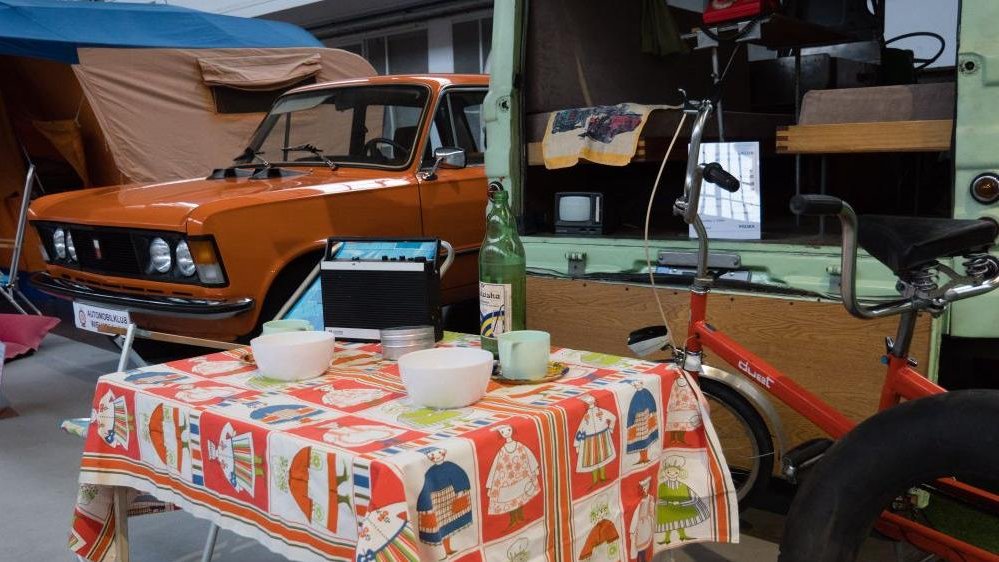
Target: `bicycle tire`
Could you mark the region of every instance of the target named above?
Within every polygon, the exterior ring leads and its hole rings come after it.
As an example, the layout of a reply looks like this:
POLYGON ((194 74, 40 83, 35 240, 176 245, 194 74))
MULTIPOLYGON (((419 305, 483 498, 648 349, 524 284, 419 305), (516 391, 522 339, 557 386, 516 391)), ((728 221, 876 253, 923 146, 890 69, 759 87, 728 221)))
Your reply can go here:
POLYGON ((788 514, 779 556, 780 562, 841 562, 855 560, 862 544, 868 537, 879 514, 893 499, 914 486, 940 478, 952 476, 964 481, 989 482, 996 478, 995 470, 999 463, 999 432, 992 431, 999 416, 999 391, 965 389, 910 401, 877 414, 860 424, 830 448, 798 492, 788 514))
MULTIPOLYGON (((741 426, 747 437, 751 439, 756 453, 754 466, 749 468, 730 466, 739 502, 740 510, 750 505, 769 485, 773 470, 774 458, 774 446, 768 427, 762 417, 748 400, 736 391, 722 382, 704 377, 698 377, 699 386, 707 399, 712 399, 722 405, 741 426)), ((723 453, 725 453, 725 439, 721 436, 723 453)), ((716 430, 720 424, 714 423, 716 430)))

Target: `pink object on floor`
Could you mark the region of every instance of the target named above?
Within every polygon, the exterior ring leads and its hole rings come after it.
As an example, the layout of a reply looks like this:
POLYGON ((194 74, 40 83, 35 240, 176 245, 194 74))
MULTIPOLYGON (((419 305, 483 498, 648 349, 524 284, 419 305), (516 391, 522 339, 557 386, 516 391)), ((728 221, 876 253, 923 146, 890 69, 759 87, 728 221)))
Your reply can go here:
POLYGON ((0 339, 5 345, 5 359, 11 359, 32 350, 36 350, 47 333, 58 324, 60 320, 53 317, 32 315, 10 314, 0 314, 0 339))

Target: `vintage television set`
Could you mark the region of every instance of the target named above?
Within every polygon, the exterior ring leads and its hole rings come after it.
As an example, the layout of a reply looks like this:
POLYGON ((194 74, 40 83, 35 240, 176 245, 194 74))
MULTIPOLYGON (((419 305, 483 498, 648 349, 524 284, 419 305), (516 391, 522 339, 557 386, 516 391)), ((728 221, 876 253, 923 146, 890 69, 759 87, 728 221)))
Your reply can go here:
POLYGON ((597 192, 559 192, 555 194, 554 215, 555 234, 580 235, 599 235, 606 234, 609 230, 608 225, 604 194, 597 192))

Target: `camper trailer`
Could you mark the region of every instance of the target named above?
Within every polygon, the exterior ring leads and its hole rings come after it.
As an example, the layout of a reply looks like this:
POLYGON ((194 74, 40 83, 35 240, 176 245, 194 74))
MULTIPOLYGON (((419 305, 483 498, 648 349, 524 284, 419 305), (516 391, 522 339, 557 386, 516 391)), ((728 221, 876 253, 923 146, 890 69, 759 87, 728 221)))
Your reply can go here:
MULTIPOLYGON (((213 15, 165 5, 50 2, 59 9, 37 2, 5 2, 4 18, 0 30, 0 140, 0 265, 10 264, 27 168, 35 165, 34 196, 109 185, 171 180, 200 176, 236 157, 277 96, 292 88, 318 82, 372 76, 377 72, 361 57, 345 51, 325 48, 304 30, 288 24, 213 15), (137 63, 136 49, 142 49, 141 65, 137 63)), ((37 271, 44 266, 37 237, 28 228, 20 261, 21 271, 37 271)))

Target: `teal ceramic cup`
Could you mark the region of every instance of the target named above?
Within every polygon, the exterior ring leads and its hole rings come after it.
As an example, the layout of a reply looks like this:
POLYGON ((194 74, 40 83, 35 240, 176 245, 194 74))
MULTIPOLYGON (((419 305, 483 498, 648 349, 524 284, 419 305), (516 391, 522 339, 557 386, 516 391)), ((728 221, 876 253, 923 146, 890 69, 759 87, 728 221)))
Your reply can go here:
POLYGON ((550 336, 547 332, 531 330, 520 330, 500 334, 498 338, 498 345, 501 373, 504 378, 524 380, 541 380, 547 375, 550 352, 550 336))
POLYGON ((284 320, 274 320, 263 323, 262 334, 268 334, 285 332, 304 331, 313 331, 312 325, 308 320, 292 319, 286 319, 284 320))

